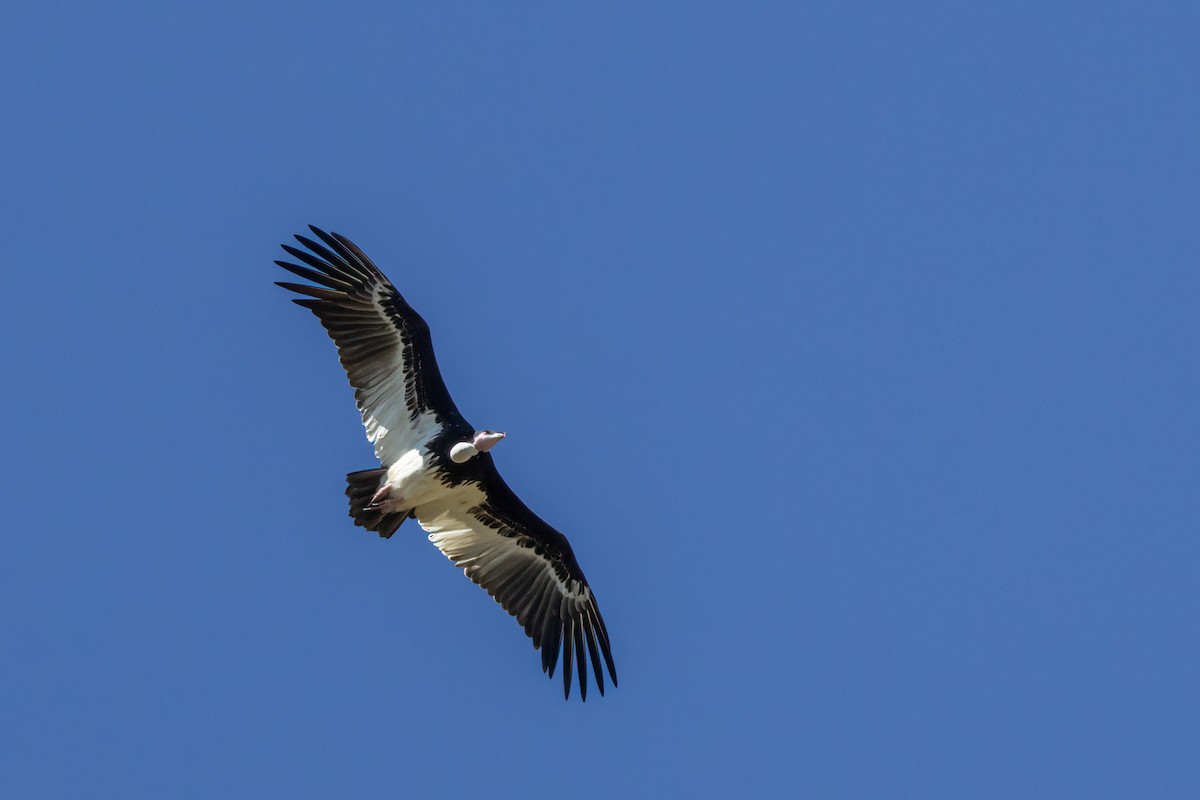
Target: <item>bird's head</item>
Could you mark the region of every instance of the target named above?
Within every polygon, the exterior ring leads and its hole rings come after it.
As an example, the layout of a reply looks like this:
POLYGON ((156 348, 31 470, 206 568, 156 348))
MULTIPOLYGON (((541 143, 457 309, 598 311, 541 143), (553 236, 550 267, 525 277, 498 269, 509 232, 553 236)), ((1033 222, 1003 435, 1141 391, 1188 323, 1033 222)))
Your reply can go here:
POLYGON ((488 430, 476 431, 470 441, 459 442, 452 447, 450 453, 451 460, 457 463, 464 463, 480 453, 487 452, 506 436, 505 433, 488 430))
POLYGON ((506 434, 502 432, 496 432, 488 430, 482 430, 475 433, 472 443, 478 452, 486 452, 501 440, 505 438, 506 434))

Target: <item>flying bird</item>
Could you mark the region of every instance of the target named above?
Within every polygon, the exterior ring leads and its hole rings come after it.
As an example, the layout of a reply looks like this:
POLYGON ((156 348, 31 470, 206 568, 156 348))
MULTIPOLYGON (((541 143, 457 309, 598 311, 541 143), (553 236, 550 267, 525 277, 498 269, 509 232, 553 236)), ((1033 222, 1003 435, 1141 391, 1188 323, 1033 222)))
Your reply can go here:
POLYGON ((542 669, 552 678, 561 651, 564 697, 569 699, 574 661, 581 698, 586 701, 588 671, 585 650, 600 694, 604 693, 602 658, 614 687, 618 684, 609 638, 594 595, 565 537, 531 511, 502 479, 490 452, 506 434, 470 425, 454 404, 437 366, 428 325, 367 256, 347 238, 309 226, 319 242, 302 235, 294 237, 306 250, 284 244, 282 248, 301 264, 277 260, 275 264, 319 286, 286 282, 276 284, 303 296, 292 301, 313 311, 334 341, 380 467, 347 474, 349 513, 355 524, 389 539, 408 518, 414 518, 435 545, 518 621, 541 654, 542 669))

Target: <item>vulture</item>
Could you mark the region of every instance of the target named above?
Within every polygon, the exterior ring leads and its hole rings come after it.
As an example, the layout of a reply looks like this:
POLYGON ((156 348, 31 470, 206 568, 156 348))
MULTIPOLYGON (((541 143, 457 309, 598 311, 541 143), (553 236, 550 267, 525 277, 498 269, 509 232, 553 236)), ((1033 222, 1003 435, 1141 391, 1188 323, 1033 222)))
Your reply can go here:
POLYGON ((604 695, 603 661, 614 687, 618 684, 609 638, 595 598, 566 537, 531 511, 500 476, 490 452, 506 434, 471 426, 456 407, 437 367, 428 325, 367 256, 346 237, 309 226, 315 239, 296 234, 300 248, 285 244, 281 248, 298 262, 276 261, 276 265, 312 283, 277 282, 279 286, 302 296, 292 301, 312 311, 333 340, 355 396, 368 439, 381 466, 348 473, 346 494, 353 523, 388 539, 412 517, 436 547, 518 621, 541 654, 542 670, 552 678, 561 652, 564 698, 569 698, 574 665, 581 699, 586 700, 589 660, 597 689, 604 695))

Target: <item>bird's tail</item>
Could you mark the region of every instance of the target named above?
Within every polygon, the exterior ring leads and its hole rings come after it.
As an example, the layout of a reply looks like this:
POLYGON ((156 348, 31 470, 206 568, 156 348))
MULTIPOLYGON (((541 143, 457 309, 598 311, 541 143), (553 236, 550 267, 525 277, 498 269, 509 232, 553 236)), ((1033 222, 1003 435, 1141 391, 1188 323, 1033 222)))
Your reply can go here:
POLYGON ((355 524, 376 532, 383 538, 389 538, 412 513, 405 511, 388 511, 383 508, 372 506, 372 499, 380 488, 381 480, 386 474, 386 468, 377 468, 349 473, 347 477, 347 488, 345 493, 349 499, 349 515, 354 518, 355 524))

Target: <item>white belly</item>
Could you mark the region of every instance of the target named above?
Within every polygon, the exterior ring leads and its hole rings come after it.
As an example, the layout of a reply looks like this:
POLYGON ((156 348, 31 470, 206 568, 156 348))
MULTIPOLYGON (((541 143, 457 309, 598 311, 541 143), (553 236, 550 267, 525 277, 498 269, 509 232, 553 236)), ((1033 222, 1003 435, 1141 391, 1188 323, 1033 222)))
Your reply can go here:
POLYGON ((424 447, 407 451, 394 463, 388 469, 386 483, 391 489, 389 500, 397 506, 411 509, 434 498, 448 490, 439 480, 437 480, 429 466, 428 454, 424 447))

